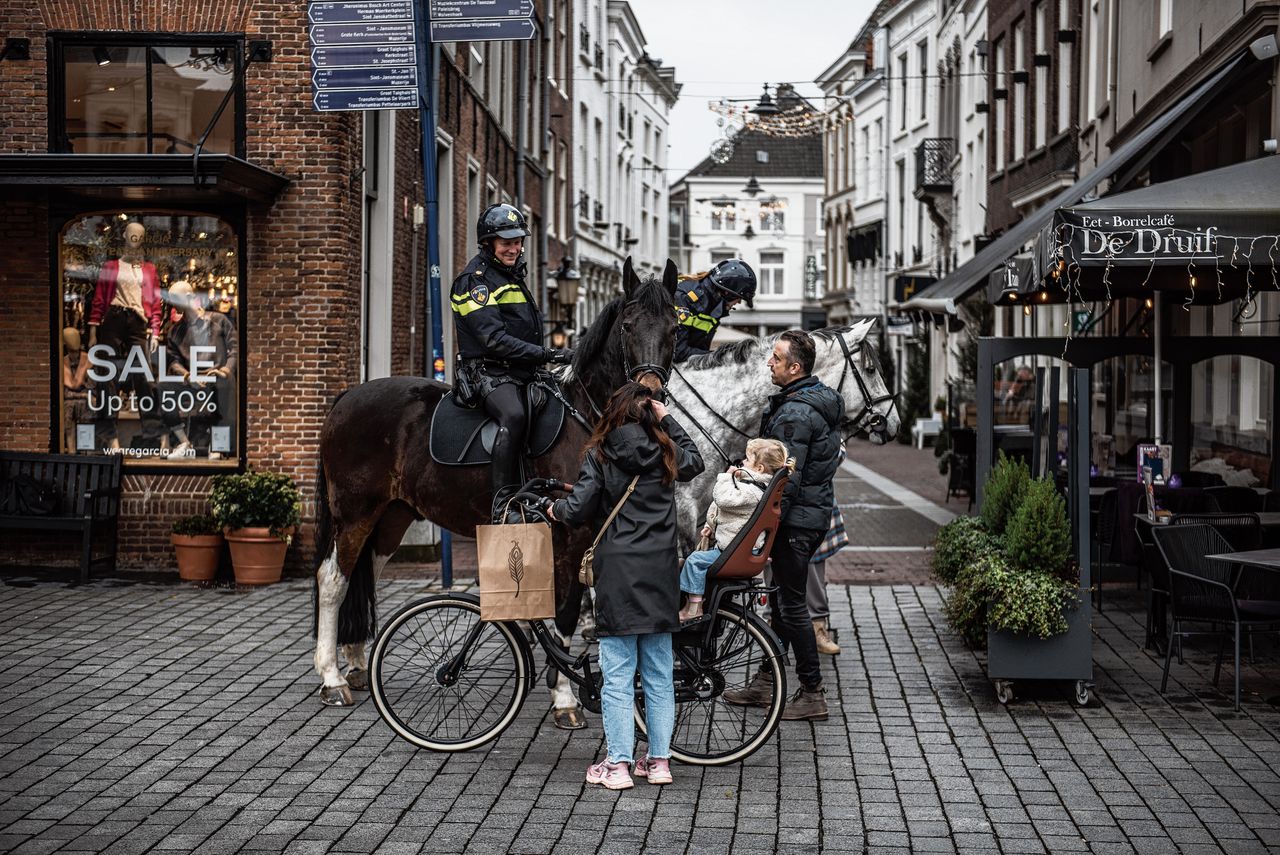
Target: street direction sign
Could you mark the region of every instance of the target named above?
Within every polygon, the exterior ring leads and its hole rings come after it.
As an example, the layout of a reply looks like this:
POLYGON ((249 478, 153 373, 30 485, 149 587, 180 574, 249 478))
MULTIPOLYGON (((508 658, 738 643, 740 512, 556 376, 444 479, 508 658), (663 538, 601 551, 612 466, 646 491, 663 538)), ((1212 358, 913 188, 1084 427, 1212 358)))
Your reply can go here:
POLYGON ((311 41, 314 46, 353 45, 358 44, 413 44, 415 36, 413 21, 405 22, 387 22, 347 24, 335 24, 313 25, 311 29, 311 41))
POLYGON ((430 18, 433 22, 469 19, 516 18, 530 18, 534 11, 533 0, 430 0, 430 18))
POLYGON ((365 45, 314 48, 311 56, 314 69, 336 68, 416 66, 416 47, 411 45, 365 45))
POLYGON ((468 19, 438 22, 433 20, 430 26, 430 42, 525 40, 533 39, 535 28, 531 18, 514 18, 512 19, 468 19))
POLYGON ((313 73, 313 84, 316 90, 417 88, 417 70, 415 66, 399 66, 384 68, 317 68, 313 73))
POLYGON ((312 24, 355 23, 400 20, 413 21, 413 0, 319 0, 308 5, 308 20, 312 24))
POLYGON ((415 25, 415 0, 314 0, 307 5, 312 64, 313 106, 318 111, 413 109, 419 107, 418 37, 415 25))
POLYGON ((313 103, 316 110, 321 111, 409 109, 419 107, 417 90, 413 88, 402 89, 352 90, 324 90, 316 91, 313 97, 313 103))

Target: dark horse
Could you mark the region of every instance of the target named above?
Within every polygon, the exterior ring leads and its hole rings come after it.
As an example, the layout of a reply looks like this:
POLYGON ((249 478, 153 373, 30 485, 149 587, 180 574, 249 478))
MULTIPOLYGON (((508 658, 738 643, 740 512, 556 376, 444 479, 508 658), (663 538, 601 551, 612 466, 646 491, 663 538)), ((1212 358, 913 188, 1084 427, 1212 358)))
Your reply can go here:
MULTIPOLYGON (((341 394, 327 417, 321 432, 317 516, 316 669, 322 678, 321 701, 329 705, 351 705, 351 689, 368 687, 364 645, 376 631, 375 582, 412 521, 427 519, 447 530, 469 536, 490 518, 491 492, 488 466, 452 467, 435 464, 428 451, 428 430, 433 412, 450 386, 424 378, 403 376, 369 381, 341 394), (337 645, 342 643, 348 667, 345 677, 338 669, 337 645)), ((623 273, 624 295, 610 302, 580 338, 572 367, 559 376, 571 404, 589 420, 625 380, 633 378, 659 390, 671 368, 676 322, 673 301, 678 272, 670 260, 661 279, 638 280, 628 258, 623 273)), ((575 571, 595 532, 555 527, 556 627, 564 640, 571 636, 578 622, 582 590, 575 571)), ((574 480, 588 433, 582 424, 569 417, 555 446, 532 464, 538 476, 574 480)), ((557 725, 581 727, 581 715, 567 681, 554 692, 557 725)))

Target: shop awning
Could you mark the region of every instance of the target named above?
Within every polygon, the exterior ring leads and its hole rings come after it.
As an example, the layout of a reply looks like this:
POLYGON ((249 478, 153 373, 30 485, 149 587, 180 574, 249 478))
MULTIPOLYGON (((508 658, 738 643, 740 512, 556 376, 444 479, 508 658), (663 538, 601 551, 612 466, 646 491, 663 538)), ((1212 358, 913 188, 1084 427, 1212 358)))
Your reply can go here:
POLYGON ((1036 281, 1043 282, 1050 301, 1082 301, 1151 296, 1152 291, 1177 292, 1179 299, 1211 304, 1236 299, 1253 290, 1275 290, 1280 253, 1280 157, 1268 156, 1057 210, 1038 241, 1036 281))
POLYGON ((1033 275, 1035 268, 1033 257, 1029 254, 1021 254, 1009 259, 989 275, 987 282, 987 294, 988 302, 1001 305, 1015 303, 1023 296, 1036 291, 1039 279, 1033 275))
POLYGON ((290 182, 287 178, 229 154, 202 154, 197 160, 191 155, 161 154, 31 154, 0 154, 0 187, 13 186, 63 190, 91 196, 109 196, 114 199, 175 201, 220 198, 226 200, 241 199, 262 203, 271 203, 290 182))
POLYGON ((988 276, 1048 224, 1057 209, 1076 204, 1098 185, 1126 167, 1133 171, 1155 156, 1160 151, 1159 138, 1174 135, 1194 118, 1195 114, 1226 88, 1238 72, 1249 63, 1250 54, 1246 51, 1225 64, 1139 133, 1121 145, 1093 171, 1061 192, 1043 207, 1029 214, 980 252, 953 272, 900 307, 904 310, 944 311, 954 314, 954 306, 986 283, 988 276))

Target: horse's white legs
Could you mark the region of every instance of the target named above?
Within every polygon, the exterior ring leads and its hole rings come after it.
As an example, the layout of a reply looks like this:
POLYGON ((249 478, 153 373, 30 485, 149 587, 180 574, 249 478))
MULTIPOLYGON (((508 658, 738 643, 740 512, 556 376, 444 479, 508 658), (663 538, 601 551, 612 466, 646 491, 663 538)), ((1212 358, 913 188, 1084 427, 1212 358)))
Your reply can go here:
MULTIPOLYGON (((367 662, 365 654, 365 642, 343 645, 343 655, 348 667, 345 677, 345 681, 351 689, 362 691, 368 690, 368 681, 367 662)), ((374 553, 372 557, 372 566, 373 582, 375 587, 383 569, 390 559, 391 555, 382 556, 374 553)))
POLYGON ((337 624, 339 607, 346 594, 349 582, 342 574, 338 566, 335 546, 334 550, 321 564, 317 571, 318 593, 317 643, 314 661, 315 668, 322 680, 320 694, 323 704, 339 706, 351 705, 353 701, 347 682, 340 673, 337 662, 337 624))
MULTIPOLYGON (((551 692, 553 708, 553 720, 556 727, 561 729, 574 730, 586 728, 585 716, 572 690, 572 684, 563 673, 557 672, 557 679, 551 692)), ((552 623, 551 630, 557 642, 567 649, 571 641, 571 637, 564 637, 552 623)))

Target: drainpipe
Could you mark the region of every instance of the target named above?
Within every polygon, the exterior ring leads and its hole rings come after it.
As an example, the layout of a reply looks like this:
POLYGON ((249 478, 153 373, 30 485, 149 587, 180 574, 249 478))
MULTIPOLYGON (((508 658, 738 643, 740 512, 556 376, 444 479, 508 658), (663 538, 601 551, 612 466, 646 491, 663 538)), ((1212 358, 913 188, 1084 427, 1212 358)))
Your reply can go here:
POLYGON ((519 97, 513 109, 514 119, 514 132, 517 157, 515 179, 515 204, 517 208, 522 207, 525 193, 524 168, 525 151, 523 138, 524 118, 523 106, 528 103, 527 56, 527 42, 522 40, 517 45, 516 75, 519 82, 519 97))
MULTIPOLYGON (((546 314, 548 300, 547 277, 551 266, 548 256, 549 249, 547 216, 554 215, 552 198, 554 191, 551 181, 544 178, 542 197, 543 227, 538 235, 539 257, 542 262, 539 278, 538 295, 538 304, 546 314)), ((543 168, 554 161, 555 155, 550 146, 550 88, 547 82, 547 75, 537 68, 535 72, 538 83, 542 122, 541 147, 543 168)), ((555 29, 554 22, 551 17, 554 13, 552 8, 553 4, 548 4, 547 25, 543 28, 541 57, 544 63, 550 55, 551 36, 555 29)))

